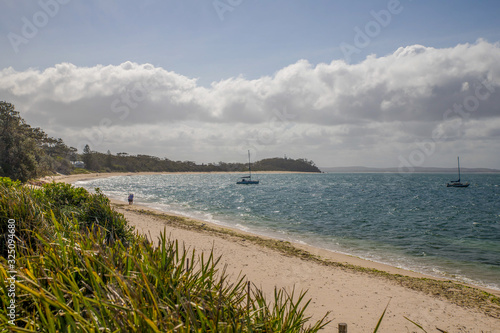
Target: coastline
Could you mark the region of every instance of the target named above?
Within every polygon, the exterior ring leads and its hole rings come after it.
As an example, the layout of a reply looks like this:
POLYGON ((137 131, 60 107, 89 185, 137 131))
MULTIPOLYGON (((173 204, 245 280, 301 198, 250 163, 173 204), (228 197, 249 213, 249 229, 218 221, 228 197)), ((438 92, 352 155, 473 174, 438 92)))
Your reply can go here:
MULTIPOLYGON (((381 327, 381 331, 410 331, 416 327, 404 318, 405 316, 428 329, 435 327, 449 331, 473 331, 500 332, 500 307, 488 309, 469 300, 477 296, 467 294, 473 289, 485 291, 498 297, 500 292, 475 286, 461 288, 464 284, 451 282, 398 268, 350 256, 299 244, 293 244, 221 226, 174 215, 143 206, 135 205, 129 206, 126 202, 111 200, 115 209, 124 214, 130 224, 139 232, 147 235, 154 240, 164 231, 171 237, 183 242, 198 253, 214 249, 216 254, 221 256, 221 266, 227 265, 227 272, 236 278, 240 274, 247 276, 250 281, 271 293, 274 286, 309 290, 306 298, 312 300, 307 312, 316 320, 328 311, 332 311, 328 318, 333 320, 326 331, 333 331, 337 323, 344 322, 348 323, 350 331, 372 331, 390 299, 391 301, 381 327), (444 295, 447 289, 449 294, 444 295)), ((86 174, 51 177, 45 180, 72 183, 82 180, 128 175, 153 174, 167 174, 161 173, 124 173, 86 174)))
MULTIPOLYGON (((77 174, 69 175, 47 176, 40 179, 41 180, 50 182, 54 181, 68 183, 74 183, 78 181, 82 181, 101 178, 106 178, 118 176, 125 176, 148 175, 165 175, 206 174, 232 174, 236 175, 247 174, 247 172, 112 172, 108 173, 99 173, 77 174)), ((319 174, 317 173, 304 172, 286 171, 253 171, 252 174, 319 174)))

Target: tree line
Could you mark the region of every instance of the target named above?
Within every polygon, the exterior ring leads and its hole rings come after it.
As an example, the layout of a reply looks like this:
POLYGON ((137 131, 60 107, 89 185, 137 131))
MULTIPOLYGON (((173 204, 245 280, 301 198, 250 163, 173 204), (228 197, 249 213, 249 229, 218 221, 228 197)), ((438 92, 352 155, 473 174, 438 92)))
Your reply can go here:
MULTIPOLYGON (((198 164, 192 161, 173 161, 167 158, 161 158, 144 154, 133 155, 123 152, 115 154, 92 151, 90 146, 85 146, 82 153, 78 153, 76 148, 67 146, 61 138, 50 138, 41 128, 33 128, 23 120, 13 104, 0 101, 0 177, 8 177, 14 180, 26 181, 55 173, 68 174, 79 172, 215 172, 247 171, 249 166, 245 163, 218 163, 198 164), (76 168, 73 163, 81 160, 84 164, 83 168, 76 168)), ((320 172, 313 162, 306 159, 270 158, 253 163, 252 170, 257 171, 286 171, 309 172, 320 172)))
POLYGON ((0 176, 22 181, 22 182, 56 172, 66 174, 71 173, 73 167, 70 161, 77 158, 77 149, 66 145, 63 140, 50 137, 39 128, 33 128, 22 119, 13 104, 0 101, 0 176))
MULTIPOLYGON (((131 155, 122 152, 115 155, 108 151, 106 154, 94 151, 93 152, 87 144, 81 156, 84 163, 87 169, 98 172, 236 172, 248 170, 248 164, 244 163, 228 163, 224 162, 203 164, 198 164, 192 161, 173 161, 167 158, 160 158, 155 156, 145 155, 131 155)), ((252 164, 252 171, 285 171, 308 172, 321 172, 312 161, 304 159, 276 158, 270 158, 259 161, 252 164)))

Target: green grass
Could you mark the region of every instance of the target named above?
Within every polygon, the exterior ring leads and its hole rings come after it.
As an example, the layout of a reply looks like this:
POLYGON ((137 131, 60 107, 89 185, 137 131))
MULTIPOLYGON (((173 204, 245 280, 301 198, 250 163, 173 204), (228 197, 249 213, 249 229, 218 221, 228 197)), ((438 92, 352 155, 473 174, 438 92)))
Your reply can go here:
POLYGON ((94 194, 66 185, 50 184, 40 190, 0 183, 0 212, 2 235, 8 218, 16 219, 17 229, 16 326, 8 325, 7 308, 10 300, 7 283, 9 267, 3 251, 0 260, 0 331, 25 332, 273 332, 316 332, 327 324, 326 316, 312 324, 304 313, 309 303, 305 299, 305 294, 276 289, 272 298, 267 300, 261 290, 249 284, 244 277, 231 282, 212 253, 206 254, 187 250, 178 241, 167 239, 163 233, 156 246, 127 226, 124 218, 109 207, 109 200, 99 193, 94 194))

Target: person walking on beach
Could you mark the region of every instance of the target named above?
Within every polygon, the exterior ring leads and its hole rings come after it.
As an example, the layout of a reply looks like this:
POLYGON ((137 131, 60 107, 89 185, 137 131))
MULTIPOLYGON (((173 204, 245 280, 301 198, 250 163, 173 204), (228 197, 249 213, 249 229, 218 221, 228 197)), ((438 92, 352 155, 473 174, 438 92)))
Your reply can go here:
POLYGON ((131 192, 131 194, 129 194, 128 199, 129 205, 132 205, 133 204, 133 200, 134 196, 131 192))

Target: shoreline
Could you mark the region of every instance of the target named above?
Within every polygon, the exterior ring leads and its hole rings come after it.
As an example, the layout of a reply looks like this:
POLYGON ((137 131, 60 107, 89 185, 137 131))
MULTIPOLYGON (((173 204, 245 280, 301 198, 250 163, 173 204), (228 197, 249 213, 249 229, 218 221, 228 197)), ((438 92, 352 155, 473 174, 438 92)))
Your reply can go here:
MULTIPOLYGON (((177 219, 174 225, 181 228, 194 228, 201 232, 212 233, 222 235, 229 235, 236 238, 247 239, 252 239, 257 243, 265 244, 263 246, 278 244, 283 244, 282 250, 283 254, 296 255, 304 259, 318 262, 327 265, 332 264, 358 271, 371 272, 380 275, 390 275, 403 276, 412 278, 432 280, 466 286, 468 288, 478 289, 493 295, 500 297, 500 290, 498 290, 440 277, 430 275, 363 258, 318 247, 308 244, 304 244, 284 240, 270 236, 265 235, 243 230, 230 226, 223 225, 171 212, 165 211, 141 204, 134 203, 133 205, 129 205, 127 201, 110 198, 111 205, 123 211, 134 212, 167 220, 171 220, 172 217, 177 219)), ((156 239, 150 239, 152 242, 156 239)))
MULTIPOLYGON (((215 171, 213 172, 123 172, 95 173, 79 174, 67 175, 47 176, 40 179, 40 180, 45 181, 55 181, 69 183, 73 183, 77 181, 82 181, 103 178, 107 178, 121 176, 155 175, 189 175, 212 174, 233 174, 235 175, 248 174, 248 172, 236 171, 232 172, 226 171, 215 171)), ((252 174, 306 174, 317 175, 322 173, 310 172, 288 171, 252 171, 252 174)))
MULTIPOLYGON (((110 199, 115 209, 124 214, 130 224, 139 232, 155 240, 160 233, 164 232, 200 253, 214 248, 222 263, 232 276, 246 275, 250 281, 260 286, 271 295, 273 286, 309 290, 306 298, 312 300, 308 313, 315 319, 330 311, 334 314, 329 316, 334 322, 327 327, 329 332, 338 322, 347 322, 354 331, 372 331, 387 302, 392 299, 382 326, 388 331, 399 331, 416 328, 413 324, 405 320, 404 315, 428 329, 435 327, 455 332, 459 327, 480 328, 487 332, 500 332, 494 329, 500 326, 500 307, 485 307, 485 302, 476 299, 484 291, 499 298, 499 291, 438 278, 407 270, 307 245, 286 242, 237 229, 177 215, 136 204, 130 206, 124 201, 110 199), (437 309, 447 309, 445 313, 436 313, 437 309), (387 318, 391 312, 394 319, 387 318), (446 324, 440 323, 444 316, 446 324), (361 312, 364 319, 358 319, 361 312)), ((88 174, 52 177, 44 180, 71 183, 83 180, 129 175, 152 174, 167 174, 162 173, 134 173, 88 174)))

